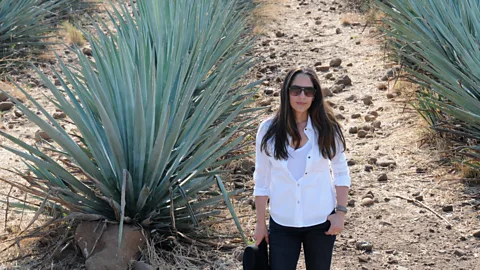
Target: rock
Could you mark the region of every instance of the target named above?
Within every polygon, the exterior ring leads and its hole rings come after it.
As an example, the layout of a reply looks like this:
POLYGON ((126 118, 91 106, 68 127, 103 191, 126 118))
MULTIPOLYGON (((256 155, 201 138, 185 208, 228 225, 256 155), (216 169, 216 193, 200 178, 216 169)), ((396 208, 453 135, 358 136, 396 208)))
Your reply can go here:
POLYGON ((14 115, 17 117, 22 117, 24 115, 23 112, 17 109, 15 110, 14 111, 14 115))
POLYGON ((51 138, 47 133, 42 130, 37 130, 35 134, 35 141, 38 142, 42 141, 43 140, 50 140, 51 138))
POLYGON ((332 97, 333 95, 332 91, 330 90, 332 89, 325 87, 327 88, 323 88, 322 90, 324 94, 325 97, 332 97))
POLYGON ((474 237, 479 238, 480 238, 480 230, 475 230, 477 231, 473 231, 472 234, 474 237))
POLYGON ((417 196, 414 198, 418 201, 423 201, 424 199, 425 198, 421 195, 417 196))
POLYGON ((365 169, 363 169, 367 172, 369 172, 373 171, 374 167, 371 165, 365 165, 365 169))
POLYGON ((370 122, 374 121, 376 118, 375 116, 371 115, 367 115, 364 117, 365 121, 370 122))
POLYGON ((396 162, 392 160, 380 159, 382 160, 377 161, 377 165, 381 167, 387 167, 392 164, 396 166, 396 162))
POLYGON ((273 94, 274 97, 276 97, 280 96, 280 92, 279 91, 275 91, 273 94))
POLYGON ((380 90, 387 90, 388 88, 386 84, 384 83, 381 83, 377 84, 377 89, 380 90))
POLYGON ((357 134, 359 138, 365 138, 367 134, 367 132, 363 130, 359 130, 357 134))
POLYGON ((377 111, 372 111, 368 112, 368 114, 372 115, 376 117, 380 116, 379 115, 377 111))
POLYGON ((461 249, 455 249, 454 251, 454 255, 461 257, 465 255, 466 255, 466 251, 465 251, 461 249))
POLYGON ((368 160, 368 164, 376 164, 377 162, 377 158, 373 157, 368 160))
POLYGON ((373 247, 374 246, 370 243, 366 241, 358 241, 356 244, 356 249, 360 250, 371 251, 372 251, 373 247))
POLYGON ((277 38, 283 37, 286 35, 284 33, 278 30, 275 32, 275 34, 277 38))
POLYGON ((328 66, 317 66, 315 67, 316 71, 326 72, 329 71, 330 67, 328 66))
POLYGON ((343 91, 345 87, 345 85, 341 84, 337 85, 333 85, 330 87, 330 91, 332 91, 334 93, 339 93, 343 91))
POLYGON ((6 111, 11 109, 14 105, 14 103, 9 101, 3 101, 5 102, 0 102, 0 111, 6 111))
POLYGON ((272 102, 272 101, 271 99, 267 99, 265 100, 264 100, 260 102, 259 101, 259 105, 264 107, 265 106, 270 106, 272 102))
POLYGON ((253 172, 255 168, 255 162, 252 160, 247 158, 247 159, 242 160, 241 164, 241 168, 245 171, 249 171, 253 172))
POLYGON ((54 112, 56 113, 52 113, 54 114, 52 115, 54 119, 62 119, 66 117, 66 114, 63 112, 54 112))
POLYGON ((351 117, 352 119, 356 119, 361 117, 361 114, 355 113, 356 114, 352 114, 351 117))
POLYGON ((373 105, 373 102, 371 96, 367 96, 368 97, 364 97, 362 100, 365 105, 370 106, 368 105, 373 105), (369 97, 371 98, 368 98, 369 97))
POLYGON ((342 32, 343 31, 339 28, 336 28, 336 34, 341 34, 342 32))
POLYGON ((118 247, 118 241, 119 225, 107 224, 105 230, 102 229, 102 224, 99 224, 99 221, 94 221, 90 222, 83 222, 79 224, 75 232, 75 240, 81 251, 83 256, 87 258, 85 265, 88 270, 98 269, 113 270, 128 269, 129 260, 135 259, 140 250, 145 246, 146 240, 141 230, 135 226, 128 225, 124 225, 121 247, 118 247))
POLYGON ((358 258, 359 262, 364 263, 364 262, 368 262, 369 261, 369 257, 364 255, 360 255, 362 256, 358 256, 358 258))
POLYGON ((59 79, 55 79, 54 81, 54 85, 57 86, 61 86, 61 83, 59 79))
POLYGON ((342 60, 339 58, 334 58, 336 59, 332 59, 329 64, 331 68, 332 67, 337 67, 341 66, 342 60))
POLYGON ((327 79, 327 80, 332 78, 333 77, 333 73, 328 73, 325 75, 325 79, 327 79))
POLYGON ((87 55, 88 56, 92 56, 93 54, 92 50, 93 49, 89 48, 86 47, 82 49, 83 54, 87 55))
POLYGON ((356 134, 358 131, 358 129, 355 125, 354 127, 350 127, 349 129, 349 133, 352 134, 356 134))
POLYGON ((375 120, 372 124, 373 127, 378 129, 379 128, 381 127, 381 121, 376 120, 376 122, 375 120))
POLYGON ((371 198, 366 198, 362 199, 361 205, 364 206, 370 206, 374 204, 374 200, 371 198))
POLYGON ((356 100, 356 96, 355 95, 351 95, 345 99, 347 101, 351 101, 356 100))
POLYGON ((313 42, 313 39, 309 38, 305 39, 304 38, 303 42, 308 43, 313 42))
POLYGON ((349 63, 348 62, 347 67, 352 67, 353 65, 353 63, 349 63))
POLYGON ((383 173, 379 175, 377 179, 377 181, 384 182, 382 181, 387 181, 388 179, 387 174, 385 173, 383 173))
POLYGON ((390 78, 386 75, 385 75, 380 79, 383 81, 388 81, 389 79, 390 78))
POLYGON ((442 207, 442 210, 445 212, 452 212, 453 210, 453 206, 451 205, 446 205, 442 207))
POLYGON ((155 270, 156 268, 151 265, 144 262, 138 261, 133 261, 131 265, 131 270, 155 270))
POLYGON ((366 131, 367 131, 367 132, 371 130, 371 126, 369 125, 365 125, 361 128, 366 131))
POLYGON ((344 74, 340 76, 335 82, 336 85, 344 84, 342 85, 348 86, 352 85, 352 82, 348 75, 344 74))
POLYGON ((347 163, 348 166, 352 166, 356 164, 355 160, 348 160, 347 163))
POLYGON ((389 99, 393 99, 394 97, 395 96, 391 93, 387 93, 386 97, 389 99))
POLYGON ((398 264, 398 260, 396 258, 392 257, 388 257, 388 261, 386 261, 390 264, 398 264))
POLYGON ((0 102, 6 101, 8 98, 8 97, 4 92, 0 92, 0 102))
POLYGON ((264 91, 264 92, 266 95, 270 95, 274 93, 274 89, 272 88, 266 88, 264 91))
POLYGON ((336 119, 340 120, 344 120, 346 118, 341 114, 336 114, 335 118, 336 116, 336 119))
POLYGON ((320 25, 322 23, 320 22, 322 21, 319 20, 315 21, 316 26, 317 25, 320 25))
POLYGON ((355 205, 355 201, 356 200, 352 199, 348 201, 347 204, 348 207, 354 207, 355 205))
POLYGON ((314 64, 315 67, 323 65, 322 64, 322 62, 318 61, 314 64))

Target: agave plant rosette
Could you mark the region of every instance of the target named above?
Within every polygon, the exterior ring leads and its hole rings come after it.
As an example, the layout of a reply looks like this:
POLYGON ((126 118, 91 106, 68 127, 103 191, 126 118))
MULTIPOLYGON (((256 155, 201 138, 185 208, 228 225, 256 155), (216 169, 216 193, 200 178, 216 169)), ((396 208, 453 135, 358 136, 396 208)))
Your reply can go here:
POLYGON ((41 150, 3 132, 0 133, 24 150, 1 145, 6 149, 22 157, 36 177, 48 181, 31 181, 26 185, 6 180, 10 184, 64 206, 73 212, 92 217, 100 217, 127 223, 136 222, 146 226, 171 228, 175 222, 176 229, 188 228, 202 217, 214 214, 205 210, 206 206, 214 206, 225 200, 241 230, 225 188, 218 175, 223 165, 246 154, 235 155, 231 153, 243 140, 245 136, 238 136, 238 131, 249 126, 257 109, 247 107, 258 83, 243 84, 247 72, 254 64, 253 58, 245 56, 253 41, 246 39, 249 10, 233 8, 236 1, 214 0, 167 0, 163 1, 148 0, 132 3, 133 12, 123 5, 109 14, 113 28, 104 32, 106 25, 97 25, 96 35, 87 36, 92 47, 93 55, 91 60, 77 49, 80 64, 78 68, 69 67, 60 61, 63 76, 56 72, 63 88, 58 88, 43 74, 38 72, 54 97, 51 101, 71 119, 78 131, 78 136, 73 137, 36 101, 22 89, 36 109, 42 112, 44 119, 19 102, 17 107, 55 141, 46 149, 55 151, 65 157, 87 177, 83 181, 41 150), (199 200, 199 194, 205 194, 212 186, 220 188, 218 195, 199 200))
POLYGON ((449 134, 456 141, 461 143, 457 150, 469 157, 474 161, 471 165, 479 168, 480 154, 480 147, 478 143, 480 139, 480 32, 480 2, 476 0, 448 1, 419 0, 392 0, 385 2, 377 1, 377 5, 387 15, 384 21, 388 27, 383 30, 391 39, 391 44, 415 82, 421 85, 423 89, 418 96, 419 101, 416 107, 433 128, 445 134, 449 134))

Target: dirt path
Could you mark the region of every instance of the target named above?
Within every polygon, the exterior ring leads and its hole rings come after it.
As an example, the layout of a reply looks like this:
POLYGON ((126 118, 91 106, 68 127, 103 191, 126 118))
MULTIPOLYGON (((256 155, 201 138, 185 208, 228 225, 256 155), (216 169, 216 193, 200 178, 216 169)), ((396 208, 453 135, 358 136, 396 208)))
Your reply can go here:
MULTIPOLYGON (((405 89, 392 90, 393 81, 381 81, 389 70, 384 61, 384 53, 379 34, 373 26, 364 29, 365 21, 360 15, 350 13, 347 2, 335 0, 316 0, 308 1, 286 0, 276 5, 278 14, 259 41, 256 48, 258 55, 266 58, 258 72, 269 80, 263 86, 267 93, 278 91, 285 71, 294 66, 316 66, 323 87, 331 87, 342 74, 347 74, 353 83, 329 98, 341 120, 346 136, 352 180, 350 208, 345 231, 337 239, 334 255, 333 269, 480 269, 480 241, 472 236, 472 232, 479 230, 479 188, 456 181, 440 181, 459 178, 447 168, 438 166, 441 155, 431 147, 421 144, 423 136, 419 116, 405 105, 406 96, 405 89), (332 60, 338 58, 342 60, 341 67, 326 70, 332 60), (420 204, 411 203, 405 199, 417 198, 420 204), (427 206, 440 215, 435 214, 419 204, 427 206), (345 21, 350 21, 353 25, 341 25, 345 21), (383 90, 377 89, 384 87, 382 83, 388 88, 383 90)), ((261 104, 272 104, 274 111, 278 105, 279 97, 262 93, 261 104)), ((247 232, 254 229, 253 213, 252 218, 246 221, 247 232)), ((302 262, 297 269, 305 269, 302 262)))

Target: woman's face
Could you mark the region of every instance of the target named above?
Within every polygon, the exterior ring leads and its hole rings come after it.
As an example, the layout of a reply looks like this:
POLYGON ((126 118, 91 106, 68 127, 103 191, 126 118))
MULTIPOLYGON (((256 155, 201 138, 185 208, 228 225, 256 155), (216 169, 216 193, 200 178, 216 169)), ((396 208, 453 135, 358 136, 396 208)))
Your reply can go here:
POLYGON ((294 78, 289 88, 289 93, 290 105, 294 112, 298 113, 302 113, 307 112, 311 105, 314 98, 314 91, 312 97, 312 90, 315 88, 309 76, 302 74, 297 74, 294 78), (299 90, 301 92, 298 94, 299 90))

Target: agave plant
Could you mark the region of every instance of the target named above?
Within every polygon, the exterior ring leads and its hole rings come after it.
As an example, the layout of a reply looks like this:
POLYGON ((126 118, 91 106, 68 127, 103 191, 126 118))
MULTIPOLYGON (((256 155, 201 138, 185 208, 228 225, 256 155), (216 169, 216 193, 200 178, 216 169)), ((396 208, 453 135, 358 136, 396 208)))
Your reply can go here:
POLYGON ((0 0, 0 60, 5 60, 5 58, 12 58, 14 54, 20 52, 27 46, 36 46, 46 44, 40 41, 47 37, 55 23, 55 17, 51 15, 57 10, 73 0, 44 1, 46 0, 0 0))
POLYGON ((43 149, 31 146, 3 132, 0 133, 25 151, 1 145, 6 149, 22 157, 35 177, 25 177, 30 184, 24 185, 11 181, 5 181, 32 194, 63 206, 73 213, 81 213, 88 218, 105 218, 129 223, 134 222, 157 228, 188 228, 197 223, 199 218, 213 214, 205 210, 206 206, 214 206, 223 200, 227 203, 241 231, 223 183, 218 175, 223 165, 246 155, 231 153, 244 139, 237 131, 249 126, 256 108, 247 108, 258 82, 244 85, 245 75, 255 62, 245 55, 253 42, 246 39, 248 10, 233 8, 237 1, 215 0, 145 0, 132 3, 133 11, 129 11, 126 6, 114 7, 109 19, 116 29, 104 31, 107 25, 96 25, 96 35, 87 36, 92 48, 94 58, 90 59, 77 50, 80 68, 69 67, 60 61, 64 78, 56 72, 63 88, 57 88, 43 73, 39 73, 55 98, 50 100, 70 118, 79 132, 72 136, 36 101, 20 88, 38 110, 42 112, 45 120, 19 102, 17 107, 55 141, 43 149), (85 179, 73 173, 44 152, 55 151, 67 159, 69 166, 81 171, 85 179), (204 194, 213 186, 220 188, 218 195, 206 198, 204 194))
POLYGON ((418 96, 419 100, 417 108, 427 121, 438 131, 449 134, 456 140, 462 142, 461 152, 476 161, 480 161, 480 98, 480 49, 478 41, 480 40, 480 2, 476 0, 448 1, 419 0, 391 0, 385 3, 377 1, 378 6, 387 15, 385 21, 387 27, 383 31, 392 38, 391 42, 402 62, 417 83, 425 88, 418 96))

